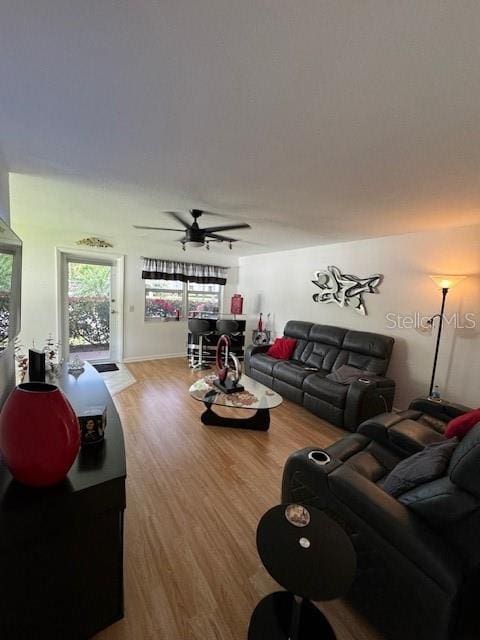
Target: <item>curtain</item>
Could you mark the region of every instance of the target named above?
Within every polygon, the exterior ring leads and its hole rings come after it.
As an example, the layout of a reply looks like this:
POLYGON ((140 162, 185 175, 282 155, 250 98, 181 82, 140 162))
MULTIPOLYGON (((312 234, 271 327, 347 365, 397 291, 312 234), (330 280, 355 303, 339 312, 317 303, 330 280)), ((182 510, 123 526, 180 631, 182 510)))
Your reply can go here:
POLYGON ((155 279, 172 280, 186 282, 192 282, 204 284, 214 284, 225 285, 227 276, 227 268, 213 265, 198 264, 182 262, 179 262, 143 257, 142 279, 155 279))

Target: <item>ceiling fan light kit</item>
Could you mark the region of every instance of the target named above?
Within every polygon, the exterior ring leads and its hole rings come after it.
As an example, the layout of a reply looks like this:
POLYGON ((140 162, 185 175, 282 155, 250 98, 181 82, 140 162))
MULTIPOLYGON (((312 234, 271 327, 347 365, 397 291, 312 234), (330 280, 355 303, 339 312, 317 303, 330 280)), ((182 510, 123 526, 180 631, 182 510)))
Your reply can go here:
POLYGON ((182 245, 182 250, 185 251, 187 244, 194 247, 198 247, 205 246, 207 250, 210 250, 210 242, 227 242, 231 251, 233 243, 239 240, 217 233, 227 231, 238 229, 251 229, 250 225, 246 223, 241 223, 226 225, 221 225, 204 228, 200 227, 197 220, 204 213, 210 213, 205 211, 197 209, 191 209, 190 213, 194 220, 191 224, 184 220, 180 214, 176 212, 166 212, 176 220, 184 228, 178 229, 153 227, 149 226, 133 225, 138 229, 143 229, 180 232, 185 235, 179 240, 182 245))

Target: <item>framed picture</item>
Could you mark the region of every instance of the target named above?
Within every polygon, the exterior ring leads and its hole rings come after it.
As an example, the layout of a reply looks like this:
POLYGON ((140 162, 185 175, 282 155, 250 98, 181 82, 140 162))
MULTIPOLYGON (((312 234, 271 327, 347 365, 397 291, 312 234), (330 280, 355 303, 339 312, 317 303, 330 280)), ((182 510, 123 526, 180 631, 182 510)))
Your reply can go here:
POLYGON ((106 424, 106 407, 102 406, 90 407, 80 413, 78 416, 81 434, 81 446, 95 444, 103 441, 106 424))

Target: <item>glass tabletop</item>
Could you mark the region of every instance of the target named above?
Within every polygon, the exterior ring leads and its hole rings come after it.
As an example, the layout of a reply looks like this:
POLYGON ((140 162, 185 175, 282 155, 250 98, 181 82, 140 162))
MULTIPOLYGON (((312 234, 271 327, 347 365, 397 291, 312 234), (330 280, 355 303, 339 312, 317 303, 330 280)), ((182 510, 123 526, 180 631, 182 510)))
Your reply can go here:
POLYGON ((238 383, 244 386, 244 391, 235 393, 227 394, 223 393, 214 387, 213 380, 217 378, 217 374, 211 374, 198 380, 190 387, 189 392, 192 397, 200 401, 212 404, 235 408, 255 409, 270 409, 276 407, 281 404, 283 400, 280 395, 264 385, 244 375, 243 375, 238 383))

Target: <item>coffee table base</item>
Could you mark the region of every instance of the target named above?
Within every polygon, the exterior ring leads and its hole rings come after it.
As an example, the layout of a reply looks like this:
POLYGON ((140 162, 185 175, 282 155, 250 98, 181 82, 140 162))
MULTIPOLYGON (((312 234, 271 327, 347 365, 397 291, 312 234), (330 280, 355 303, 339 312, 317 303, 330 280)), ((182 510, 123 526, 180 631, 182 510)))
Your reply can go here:
POLYGON ((269 409, 258 409, 255 414, 248 418, 226 418, 215 413, 212 409, 212 404, 204 402, 206 409, 201 416, 201 420, 203 424, 210 426, 247 429, 258 431, 266 431, 269 429, 270 419, 269 409))

